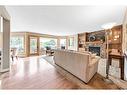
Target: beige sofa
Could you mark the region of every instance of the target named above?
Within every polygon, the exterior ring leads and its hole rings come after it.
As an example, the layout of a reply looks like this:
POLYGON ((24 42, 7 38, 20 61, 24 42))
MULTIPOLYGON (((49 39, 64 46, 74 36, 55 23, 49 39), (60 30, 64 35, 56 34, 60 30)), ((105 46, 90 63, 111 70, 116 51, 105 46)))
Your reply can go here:
POLYGON ((63 68, 80 79, 86 83, 90 82, 89 81, 94 75, 97 71, 98 67, 98 63, 100 58, 96 56, 94 56, 86 52, 84 53, 77 52, 73 51, 63 50, 54 50, 54 58, 55 64, 56 64, 63 68))

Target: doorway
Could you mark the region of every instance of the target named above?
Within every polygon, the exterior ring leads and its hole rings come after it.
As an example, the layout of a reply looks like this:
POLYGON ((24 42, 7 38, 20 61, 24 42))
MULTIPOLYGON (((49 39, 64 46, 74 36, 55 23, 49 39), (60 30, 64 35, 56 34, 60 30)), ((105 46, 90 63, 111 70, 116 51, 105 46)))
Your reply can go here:
POLYGON ((29 38, 29 46, 28 44, 29 48, 29 56, 34 55, 39 55, 39 37, 30 35, 29 38))

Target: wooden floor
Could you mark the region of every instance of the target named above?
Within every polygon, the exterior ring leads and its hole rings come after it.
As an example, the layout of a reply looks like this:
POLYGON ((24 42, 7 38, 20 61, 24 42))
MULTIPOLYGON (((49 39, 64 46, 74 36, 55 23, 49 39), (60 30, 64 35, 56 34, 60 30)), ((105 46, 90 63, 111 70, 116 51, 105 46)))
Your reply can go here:
POLYGON ((82 82, 79 86, 79 84, 72 81, 58 72, 58 71, 54 66, 50 64, 42 58, 40 57, 28 57, 30 58, 25 58, 19 59, 12 64, 10 72, 5 73, 1 75, 0 80, 0 88, 3 89, 80 89, 82 88, 81 85, 83 85, 83 90, 84 89, 118 89, 118 87, 114 84, 107 84, 102 80, 102 76, 101 76, 98 74, 95 75, 91 81, 87 84, 86 84, 82 82))

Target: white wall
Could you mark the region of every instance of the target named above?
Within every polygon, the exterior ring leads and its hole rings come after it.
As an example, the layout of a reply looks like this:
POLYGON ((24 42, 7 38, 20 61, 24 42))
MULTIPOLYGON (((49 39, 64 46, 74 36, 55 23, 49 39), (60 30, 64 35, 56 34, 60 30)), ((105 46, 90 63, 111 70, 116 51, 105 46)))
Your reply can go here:
POLYGON ((3 45, 2 41, 3 42, 2 32, 0 32, 0 49, 1 49, 3 45))

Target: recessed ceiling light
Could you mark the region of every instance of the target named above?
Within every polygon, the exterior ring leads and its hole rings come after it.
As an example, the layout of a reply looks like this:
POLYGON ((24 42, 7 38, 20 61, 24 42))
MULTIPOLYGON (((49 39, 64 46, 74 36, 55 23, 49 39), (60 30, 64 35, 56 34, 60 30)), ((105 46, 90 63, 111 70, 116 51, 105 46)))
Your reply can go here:
POLYGON ((105 29, 111 29, 112 28, 117 24, 114 22, 110 23, 107 23, 102 25, 102 28, 105 29))

